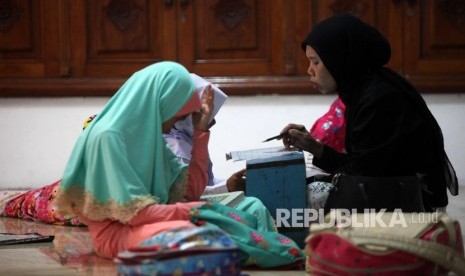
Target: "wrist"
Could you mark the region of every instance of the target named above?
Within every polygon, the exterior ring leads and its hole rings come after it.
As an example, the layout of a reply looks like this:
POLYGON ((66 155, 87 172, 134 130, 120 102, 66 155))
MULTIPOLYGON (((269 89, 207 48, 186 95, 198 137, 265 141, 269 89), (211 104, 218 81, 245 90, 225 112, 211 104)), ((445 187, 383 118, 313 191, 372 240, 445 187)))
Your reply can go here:
POLYGON ((316 140, 314 140, 313 151, 311 153, 315 156, 313 157, 320 158, 322 156, 324 148, 324 145, 318 141, 316 140))
POLYGON ((194 136, 196 135, 200 135, 205 133, 209 133, 210 131, 207 129, 200 129, 194 128, 194 136))

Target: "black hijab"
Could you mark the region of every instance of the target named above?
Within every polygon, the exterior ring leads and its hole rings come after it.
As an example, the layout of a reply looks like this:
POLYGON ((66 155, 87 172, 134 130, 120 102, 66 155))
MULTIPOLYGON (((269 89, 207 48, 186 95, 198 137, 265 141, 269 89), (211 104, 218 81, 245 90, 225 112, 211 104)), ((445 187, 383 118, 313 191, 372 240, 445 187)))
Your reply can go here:
POLYGON ((315 27, 302 43, 302 48, 305 52, 307 45, 311 46, 318 54, 326 67, 336 81, 338 92, 344 102, 351 96, 346 94, 346 89, 350 86, 352 82, 356 81, 369 70, 380 68, 389 61, 391 53, 391 49, 387 40, 374 28, 366 24, 356 17, 346 14, 339 14, 321 22, 315 27))
POLYGON ((434 131, 435 148, 433 149, 438 163, 434 173, 438 176, 437 180, 442 183, 436 183, 432 190, 441 189, 447 186, 453 195, 458 195, 458 185, 455 172, 445 152, 442 132, 437 122, 421 96, 412 85, 401 76, 389 68, 383 67, 390 60, 391 49, 387 40, 373 27, 365 23, 358 18, 348 14, 337 14, 317 24, 302 43, 301 47, 305 51, 307 45, 312 47, 318 54, 323 63, 336 82, 339 96, 346 105, 350 104, 354 88, 369 74, 374 72, 396 87, 408 97, 416 111, 423 115, 434 131))

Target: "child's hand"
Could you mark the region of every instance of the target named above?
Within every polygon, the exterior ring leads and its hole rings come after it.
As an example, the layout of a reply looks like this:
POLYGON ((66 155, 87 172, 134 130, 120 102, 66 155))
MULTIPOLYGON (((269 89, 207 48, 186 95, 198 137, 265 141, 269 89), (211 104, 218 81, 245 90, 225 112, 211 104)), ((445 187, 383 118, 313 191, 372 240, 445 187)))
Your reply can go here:
POLYGON ((244 191, 245 193, 246 185, 246 179, 245 177, 246 173, 246 169, 243 169, 233 174, 227 181, 226 185, 229 192, 238 191, 244 191))
POLYGON ((199 112, 194 112, 192 115, 194 129, 200 130, 204 131, 209 129, 212 126, 209 124, 211 116, 213 112, 214 102, 214 91, 211 85, 207 85, 204 89, 201 100, 201 108, 199 112))

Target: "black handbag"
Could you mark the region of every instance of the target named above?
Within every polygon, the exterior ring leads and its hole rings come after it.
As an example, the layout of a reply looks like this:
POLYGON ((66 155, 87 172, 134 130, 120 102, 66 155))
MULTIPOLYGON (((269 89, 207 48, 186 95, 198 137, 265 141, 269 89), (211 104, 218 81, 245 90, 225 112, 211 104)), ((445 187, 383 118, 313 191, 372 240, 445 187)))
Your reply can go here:
POLYGON ((377 211, 384 210, 388 212, 392 212, 396 209, 400 209, 405 212, 424 212, 424 207, 422 197, 423 183, 421 175, 385 177, 378 177, 356 176, 341 174, 335 174, 332 180, 333 187, 325 204, 325 212, 329 212, 332 209, 347 209, 351 210, 356 209, 358 213, 366 209, 373 209, 377 211))

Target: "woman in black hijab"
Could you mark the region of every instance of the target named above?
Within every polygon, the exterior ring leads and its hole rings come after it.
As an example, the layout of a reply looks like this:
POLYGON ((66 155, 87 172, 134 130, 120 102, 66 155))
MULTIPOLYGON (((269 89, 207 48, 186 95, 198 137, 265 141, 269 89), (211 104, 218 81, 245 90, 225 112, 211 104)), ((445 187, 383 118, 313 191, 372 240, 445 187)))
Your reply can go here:
POLYGON ((313 85, 322 93, 331 93, 336 91, 346 106, 346 136, 345 141, 347 153, 339 153, 309 136, 306 130, 301 131, 302 125, 290 124, 283 129, 282 133, 288 133, 283 140, 285 147, 294 146, 314 154, 313 164, 332 174, 341 173, 354 176, 385 177, 417 175, 423 175, 423 203, 425 210, 430 211, 448 205, 447 186, 454 195, 458 193, 456 176, 444 150, 444 144, 441 129, 422 98, 413 86, 402 77, 384 65, 389 61, 391 52, 390 46, 386 39, 374 28, 351 15, 339 14, 319 23, 309 34, 302 43, 302 47, 309 60, 308 74, 313 85))

